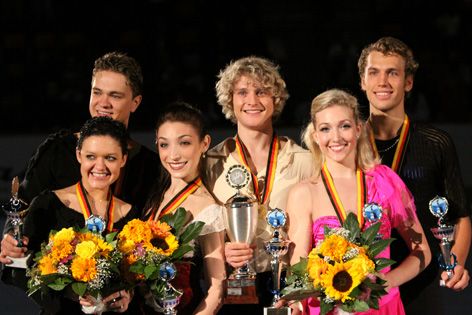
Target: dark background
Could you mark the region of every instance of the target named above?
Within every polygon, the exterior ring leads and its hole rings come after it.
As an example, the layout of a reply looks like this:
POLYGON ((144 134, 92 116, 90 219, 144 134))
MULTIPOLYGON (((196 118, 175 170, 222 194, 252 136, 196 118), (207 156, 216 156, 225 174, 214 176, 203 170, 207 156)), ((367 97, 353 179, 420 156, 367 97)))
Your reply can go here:
POLYGON ((51 132, 64 127, 78 128, 88 116, 87 110, 93 61, 104 53, 114 50, 126 52, 142 64, 145 80, 144 100, 140 108, 131 120, 130 130, 151 130, 161 107, 178 99, 188 101, 204 110, 214 127, 229 127, 216 103, 214 89, 217 74, 230 60, 252 54, 267 57, 279 65, 291 96, 280 121, 280 126, 299 126, 306 121, 310 100, 323 90, 335 87, 347 89, 360 98, 361 103, 366 107, 366 101, 359 88, 357 69, 358 56, 365 45, 387 35, 398 37, 412 47, 420 66, 407 110, 414 118, 440 123, 470 123, 472 116, 471 98, 472 76, 470 52, 463 47, 472 40, 472 0, 426 1, 415 0, 343 1, 293 0, 288 1, 162 0, 107 1, 1 0, 0 13, 0 75, 1 99, 0 132, 4 134, 51 132))

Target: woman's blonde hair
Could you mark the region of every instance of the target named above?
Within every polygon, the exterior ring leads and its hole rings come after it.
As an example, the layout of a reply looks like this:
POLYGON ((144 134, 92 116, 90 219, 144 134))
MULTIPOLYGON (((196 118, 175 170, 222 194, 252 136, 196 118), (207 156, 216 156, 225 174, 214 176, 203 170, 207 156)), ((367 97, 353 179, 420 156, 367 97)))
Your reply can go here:
POLYGON ((340 89, 330 89, 320 94, 313 99, 311 106, 311 120, 310 122, 302 133, 302 141, 311 152, 313 157, 314 168, 316 176, 319 176, 325 158, 322 153, 318 144, 314 140, 313 135, 315 131, 316 121, 316 114, 334 105, 343 106, 352 110, 354 119, 356 123, 361 125, 361 132, 357 142, 356 153, 356 163, 364 172, 372 168, 379 163, 379 159, 374 156, 366 129, 366 123, 361 117, 358 102, 356 98, 350 94, 340 89))
POLYGON ((243 75, 248 76, 262 84, 263 87, 270 90, 274 99, 274 107, 273 120, 276 120, 282 111, 285 104, 289 96, 287 91, 285 82, 282 78, 278 70, 278 66, 266 59, 254 56, 250 56, 233 61, 222 70, 218 76, 219 80, 216 84, 216 92, 218 104, 222 106, 222 111, 225 115, 225 117, 235 123, 237 122, 234 112, 233 105, 233 99, 234 85, 243 75))

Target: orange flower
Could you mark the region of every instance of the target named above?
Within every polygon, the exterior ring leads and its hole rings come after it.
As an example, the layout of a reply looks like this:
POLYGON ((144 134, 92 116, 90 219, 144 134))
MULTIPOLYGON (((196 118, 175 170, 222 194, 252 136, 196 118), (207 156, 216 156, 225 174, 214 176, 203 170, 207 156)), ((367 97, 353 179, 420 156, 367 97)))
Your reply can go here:
POLYGON ((171 228, 167 223, 158 221, 148 221, 153 235, 155 237, 162 238, 166 238, 170 233, 171 228))
POLYGON ((88 282, 95 278, 95 277, 97 273, 96 267, 96 263, 95 259, 87 259, 79 257, 76 257, 72 262, 71 266, 71 270, 73 278, 79 281, 88 282))
POLYGON ((46 275, 50 274, 55 273, 57 272, 56 263, 49 255, 46 255, 41 258, 38 264, 39 269, 41 273, 41 275, 46 275))

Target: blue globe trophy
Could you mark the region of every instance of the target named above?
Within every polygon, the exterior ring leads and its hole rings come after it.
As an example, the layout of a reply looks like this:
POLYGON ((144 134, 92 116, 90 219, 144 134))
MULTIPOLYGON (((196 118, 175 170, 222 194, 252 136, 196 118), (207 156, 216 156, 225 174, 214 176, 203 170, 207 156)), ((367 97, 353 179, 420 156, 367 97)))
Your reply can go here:
MULTIPOLYGON (((4 233, 10 233, 16 239, 18 243, 18 247, 23 247, 22 237, 23 239, 23 220, 27 213, 28 209, 28 204, 22 200, 18 196, 19 182, 18 177, 14 177, 12 181, 12 196, 8 202, 1 205, 2 209, 7 216, 5 225, 4 229, 4 233)), ((27 262, 31 256, 31 252, 27 252, 24 257, 20 258, 15 258, 9 257, 10 260, 12 260, 12 264, 7 265, 7 267, 17 268, 21 268, 23 269, 27 268, 27 262)))
MULTIPOLYGON (((438 258, 438 262, 440 267, 445 270, 448 276, 448 279, 452 279, 454 267, 457 265, 457 258, 451 251, 451 243, 454 239, 455 225, 451 225, 447 224, 445 217, 448 211, 448 202, 446 198, 442 197, 436 196, 429 203, 429 207, 430 211, 434 216, 438 217, 438 227, 434 228, 431 228, 432 233, 437 239, 441 241, 439 245, 441 250, 441 253, 438 258)), ((444 286, 445 284, 443 280, 441 280, 439 285, 444 286)))
POLYGON ((272 307, 264 307, 264 315, 291 315, 291 309, 287 307, 276 308, 275 305, 281 298, 280 288, 281 280, 281 265, 280 258, 288 252, 290 241, 282 239, 280 235, 280 229, 285 226, 287 217, 285 212, 277 208, 268 211, 266 218, 267 222, 274 230, 272 239, 268 241, 264 242, 266 252, 272 256, 271 262, 273 283, 272 294, 273 294, 272 307))
MULTIPOLYGON (((363 208, 363 215, 366 220, 372 224, 374 224, 380 221, 382 217, 383 213, 383 209, 382 208, 379 204, 375 203, 371 202, 373 203, 366 203, 363 208)), ((382 238, 382 234, 378 233, 375 237, 376 240, 380 240, 382 238)))
POLYGON ((176 268, 173 263, 168 262, 164 262, 160 267, 159 271, 159 275, 160 279, 166 282, 165 288, 163 296, 159 298, 160 305, 162 310, 163 314, 168 315, 175 315, 178 313, 175 309, 179 303, 181 297, 183 293, 173 287, 170 283, 171 280, 175 278, 176 274, 176 268))

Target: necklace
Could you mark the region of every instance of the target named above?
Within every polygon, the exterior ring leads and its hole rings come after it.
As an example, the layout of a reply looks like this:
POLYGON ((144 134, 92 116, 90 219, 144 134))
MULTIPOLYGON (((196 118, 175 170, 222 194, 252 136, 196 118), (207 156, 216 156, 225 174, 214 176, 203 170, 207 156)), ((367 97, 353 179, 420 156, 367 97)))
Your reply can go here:
POLYGON ((378 153, 384 153, 390 150, 396 146, 400 139, 399 136, 394 142, 394 143, 390 145, 390 146, 386 148, 381 150, 379 149, 377 149, 378 153))

